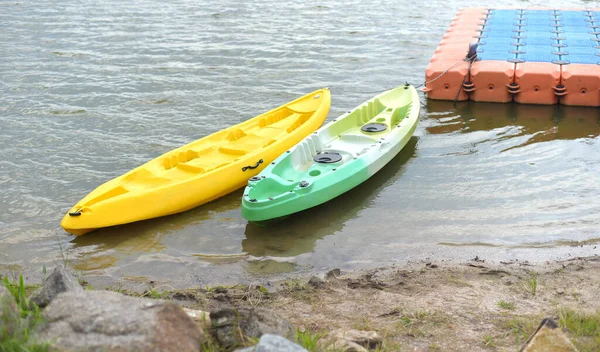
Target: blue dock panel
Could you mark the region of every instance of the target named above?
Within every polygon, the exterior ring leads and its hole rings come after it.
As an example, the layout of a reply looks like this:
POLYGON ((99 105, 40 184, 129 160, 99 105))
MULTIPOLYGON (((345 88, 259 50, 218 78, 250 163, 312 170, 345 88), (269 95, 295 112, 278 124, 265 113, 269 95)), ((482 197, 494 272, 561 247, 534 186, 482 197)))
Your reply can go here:
POLYGON ((483 60, 498 60, 516 62, 553 62, 587 64, 597 64, 600 60, 599 52, 600 42, 600 13, 584 11, 544 10, 501 10, 491 9, 483 26, 481 36, 479 40, 478 57, 483 60))

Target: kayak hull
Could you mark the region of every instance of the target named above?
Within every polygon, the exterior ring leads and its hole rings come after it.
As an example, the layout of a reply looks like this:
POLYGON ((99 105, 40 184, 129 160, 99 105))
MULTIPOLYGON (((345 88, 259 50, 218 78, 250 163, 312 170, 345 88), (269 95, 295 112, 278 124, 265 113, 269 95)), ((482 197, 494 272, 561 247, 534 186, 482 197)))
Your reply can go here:
POLYGON ((402 150, 414 133, 417 125, 420 109, 420 102, 416 89, 411 86, 402 86, 378 95, 345 114, 327 124, 306 138, 288 152, 281 155, 255 178, 251 179, 245 189, 242 202, 242 216, 250 221, 260 222, 283 217, 320 205, 352 189, 367 180, 387 164, 402 150))
POLYGON ((236 125, 202 138, 166 153, 100 186, 81 200, 65 214, 60 224, 66 231, 75 235, 81 235, 96 229, 129 223, 178 213, 194 208, 244 187, 249 178, 256 175, 285 150, 293 146, 322 125, 329 111, 331 99, 329 89, 322 89, 310 93, 284 105, 236 125))

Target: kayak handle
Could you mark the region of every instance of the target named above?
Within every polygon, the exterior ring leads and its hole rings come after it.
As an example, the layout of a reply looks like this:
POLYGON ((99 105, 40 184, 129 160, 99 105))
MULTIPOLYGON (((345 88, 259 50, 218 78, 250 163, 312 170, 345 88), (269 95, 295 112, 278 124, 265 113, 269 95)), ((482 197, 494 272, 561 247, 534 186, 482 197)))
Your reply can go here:
POLYGON ((242 167, 242 171, 244 171, 244 172, 249 169, 254 169, 258 167, 262 162, 263 164, 263 159, 261 159, 253 166, 249 165, 249 166, 242 167))

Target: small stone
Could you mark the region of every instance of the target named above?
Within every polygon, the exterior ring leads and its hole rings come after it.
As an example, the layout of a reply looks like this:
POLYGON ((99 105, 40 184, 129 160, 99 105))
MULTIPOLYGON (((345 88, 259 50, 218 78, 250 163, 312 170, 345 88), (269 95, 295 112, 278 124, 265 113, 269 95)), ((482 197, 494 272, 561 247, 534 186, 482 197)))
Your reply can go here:
POLYGON ((211 312, 210 315, 215 335, 220 344, 226 348, 233 347, 243 344, 243 338, 259 338, 264 334, 273 334, 282 336, 288 338, 294 338, 294 328, 288 321, 274 312, 264 308, 241 308, 237 309, 231 308, 227 308, 211 312))
POLYGON ((360 345, 350 341, 343 339, 338 339, 340 340, 335 340, 326 346, 327 350, 330 350, 344 352, 368 352, 368 350, 360 345))
POLYGON ((83 288, 81 286, 69 272, 63 267, 57 266, 50 275, 43 280, 42 287, 35 292, 30 298, 30 302, 35 304, 41 308, 45 307, 60 293, 72 291, 73 292, 83 292, 83 288))
POLYGON ((183 309, 186 313, 201 329, 208 328, 212 327, 211 322, 210 313, 205 311, 189 309, 184 307, 183 309))
POLYGON ((236 351, 241 352, 308 352, 305 348, 282 337, 277 335, 268 334, 264 334, 260 339, 257 345, 242 349, 236 351))
POLYGON ((376 332, 372 331, 348 330, 339 329, 330 333, 325 341, 326 347, 332 348, 337 351, 338 350, 349 352, 359 352, 368 351, 368 349, 374 349, 384 341, 376 332))
POLYGON ((311 287, 316 288, 323 288, 325 284, 325 281, 322 279, 316 276, 312 276, 309 280, 308 283, 311 287))
POLYGON ((555 292, 559 295, 563 295, 564 294, 564 290, 559 289, 555 292))

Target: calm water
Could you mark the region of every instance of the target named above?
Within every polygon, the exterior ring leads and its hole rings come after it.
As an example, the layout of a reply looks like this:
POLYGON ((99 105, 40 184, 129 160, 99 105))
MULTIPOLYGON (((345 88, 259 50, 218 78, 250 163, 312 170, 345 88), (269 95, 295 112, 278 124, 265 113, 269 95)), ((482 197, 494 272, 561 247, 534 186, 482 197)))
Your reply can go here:
MULTIPOLYGON (((406 82, 421 84, 427 64, 457 9, 473 4, 467 1, 330 1, 312 4, 278 1, 158 1, 146 0, 114 1, 68 0, 56 2, 0 1, 0 271, 23 270, 38 278, 45 263, 49 268, 66 257, 74 268, 89 276, 167 279, 185 284, 204 284, 218 281, 263 279, 281 273, 294 273, 335 267, 354 269, 427 258, 469 258, 477 254, 499 259, 546 259, 596 253, 595 244, 600 237, 600 109, 436 102, 427 101, 415 136, 399 156, 371 180, 328 204, 308 211, 275 226, 257 228, 240 217, 240 191, 183 214, 105 230, 75 239, 59 227, 60 218, 72 205, 102 183, 176 147, 256 115, 319 88, 330 87, 332 94, 330 120, 379 92, 406 82)), ((494 1, 483 6, 562 6, 561 1, 494 1)), ((572 1, 569 6, 592 6, 594 2, 572 1)))

